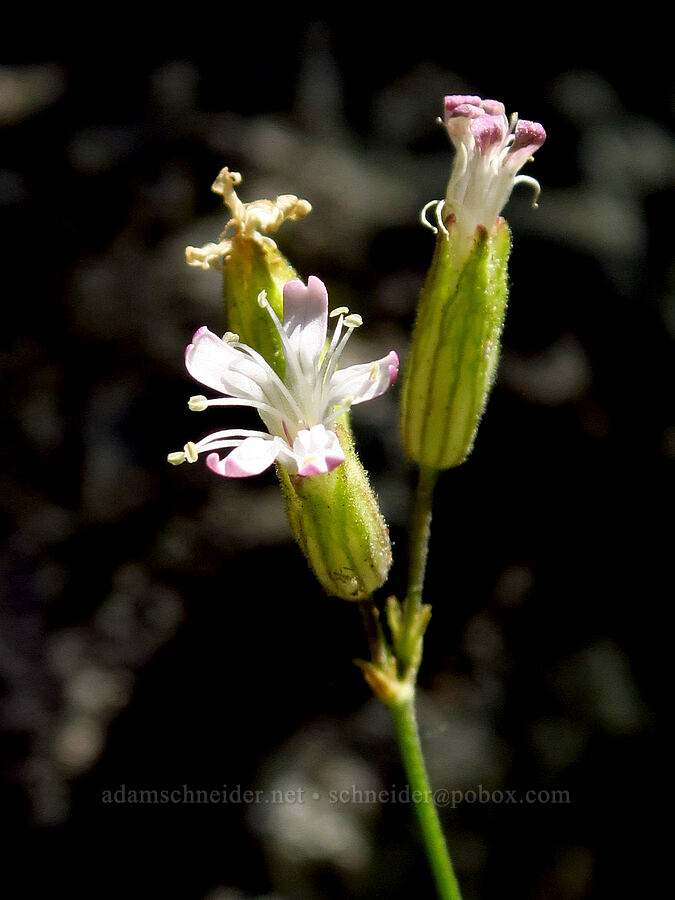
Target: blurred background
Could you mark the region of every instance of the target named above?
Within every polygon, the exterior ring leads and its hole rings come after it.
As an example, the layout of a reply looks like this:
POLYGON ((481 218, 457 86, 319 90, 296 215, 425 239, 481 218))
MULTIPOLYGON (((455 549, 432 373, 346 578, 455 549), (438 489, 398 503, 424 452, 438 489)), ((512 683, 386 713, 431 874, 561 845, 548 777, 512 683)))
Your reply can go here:
MULTIPOLYGON (((329 790, 390 790, 405 784, 387 716, 372 699, 351 659, 366 654, 357 608, 321 594, 291 538, 274 475, 243 484, 218 479, 201 466, 169 468, 165 454, 219 425, 190 414, 184 402, 195 389, 182 364, 184 346, 200 324, 225 331, 218 273, 187 268, 183 248, 218 238, 226 216, 210 185, 223 164, 243 173, 242 200, 292 193, 311 200, 313 213, 279 231, 278 243, 304 277, 316 273, 327 283, 333 305, 347 305, 366 320, 351 348, 360 361, 405 348, 434 239, 417 221, 424 203, 443 196, 451 160, 448 138, 436 123, 445 93, 479 93, 544 124, 549 138, 527 169, 543 186, 538 210, 524 188, 505 209, 514 234, 511 295, 500 374, 470 462, 441 478, 426 591, 434 610, 421 677, 420 720, 433 785, 450 790, 568 791, 569 803, 463 803, 442 813, 466 900, 511 895, 526 898, 591 898, 655 893, 660 840, 652 822, 671 771, 656 724, 665 702, 670 633, 662 618, 670 603, 675 419, 672 397, 675 284, 670 217, 674 193, 673 83, 664 41, 635 22, 624 35, 567 17, 552 25, 438 20, 363 23, 350 17, 285 18, 234 11, 219 16, 194 13, 145 33, 136 22, 108 22, 85 40, 65 20, 7 23, 0 62, 0 209, 5 257, 2 344, 0 679, 2 809, 6 819, 4 897, 37 896, 43 885, 72 897, 178 897, 195 900, 433 897, 409 804, 328 803, 329 790), (138 790, 223 790, 304 790, 322 800, 303 803, 105 803, 138 790)), ((395 391, 353 414, 359 447, 390 525, 396 559, 388 591, 403 592, 411 473, 398 442, 395 391)))

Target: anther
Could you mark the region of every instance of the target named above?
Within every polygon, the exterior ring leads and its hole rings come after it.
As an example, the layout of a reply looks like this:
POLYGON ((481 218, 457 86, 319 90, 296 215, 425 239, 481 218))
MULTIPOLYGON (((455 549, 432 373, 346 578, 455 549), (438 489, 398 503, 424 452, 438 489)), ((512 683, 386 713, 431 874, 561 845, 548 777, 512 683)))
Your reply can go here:
POLYGON ((185 462, 186 458, 184 451, 176 451, 168 454, 167 461, 171 464, 175 466, 179 465, 185 462))
POLYGON ((236 333, 228 331, 223 334, 222 340, 226 343, 230 343, 239 342, 240 336, 236 333))
POLYGON ((193 442, 188 442, 184 447, 184 455, 187 462, 192 463, 196 462, 198 459, 198 452, 196 446, 193 442))
POLYGON ((350 312, 348 308, 344 306, 335 309, 330 312, 330 317, 336 317, 340 315, 346 315, 350 312))
POLYGON ((358 314, 350 314, 344 319, 344 323, 346 327, 351 328, 356 328, 360 327, 363 323, 362 317, 358 314))
POLYGON ((267 304, 267 298, 266 291, 262 290, 259 294, 257 300, 258 304, 261 308, 265 308, 267 304))
POLYGON ((208 406, 208 402, 207 398, 203 395, 195 395, 189 398, 188 404, 189 410, 197 412, 204 411, 208 406))

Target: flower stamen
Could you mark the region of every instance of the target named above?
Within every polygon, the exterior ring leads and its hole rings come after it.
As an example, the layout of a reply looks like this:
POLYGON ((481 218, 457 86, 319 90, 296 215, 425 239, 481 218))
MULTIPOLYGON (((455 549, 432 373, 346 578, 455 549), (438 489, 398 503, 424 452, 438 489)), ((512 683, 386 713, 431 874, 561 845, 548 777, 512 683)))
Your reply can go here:
POLYGON ((194 395, 188 399, 188 406, 191 411, 198 412, 206 410, 210 403, 204 395, 194 395))

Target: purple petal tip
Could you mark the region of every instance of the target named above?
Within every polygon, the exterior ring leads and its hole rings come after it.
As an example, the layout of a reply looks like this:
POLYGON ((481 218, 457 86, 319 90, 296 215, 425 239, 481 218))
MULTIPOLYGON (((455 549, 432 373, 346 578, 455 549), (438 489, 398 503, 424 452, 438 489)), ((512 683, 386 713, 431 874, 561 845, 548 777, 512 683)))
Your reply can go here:
POLYGON ((482 101, 480 97, 473 95, 447 95, 444 99, 444 107, 446 117, 452 115, 457 108, 462 106, 481 107, 482 101))
POLYGON ((525 120, 518 120, 514 133, 515 137, 511 150, 514 151, 527 147, 533 152, 541 147, 546 139, 546 133, 542 125, 536 122, 525 120))
POLYGON ((389 376, 390 380, 389 384, 390 388, 395 382, 398 376, 400 364, 398 354, 392 350, 389 355, 389 376))

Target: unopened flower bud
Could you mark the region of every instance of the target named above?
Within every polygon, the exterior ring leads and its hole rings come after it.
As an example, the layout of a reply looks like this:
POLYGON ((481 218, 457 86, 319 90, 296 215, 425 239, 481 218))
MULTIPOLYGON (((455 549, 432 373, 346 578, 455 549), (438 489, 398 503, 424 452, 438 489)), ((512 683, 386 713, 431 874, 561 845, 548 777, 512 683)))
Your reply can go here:
POLYGON ((294 535, 316 577, 328 594, 357 602, 370 596, 385 583, 392 558, 388 531, 366 473, 357 456, 348 430, 339 424, 336 429, 345 458, 343 464, 329 472, 308 478, 290 475, 282 465, 277 467, 286 500, 289 519, 294 535))

